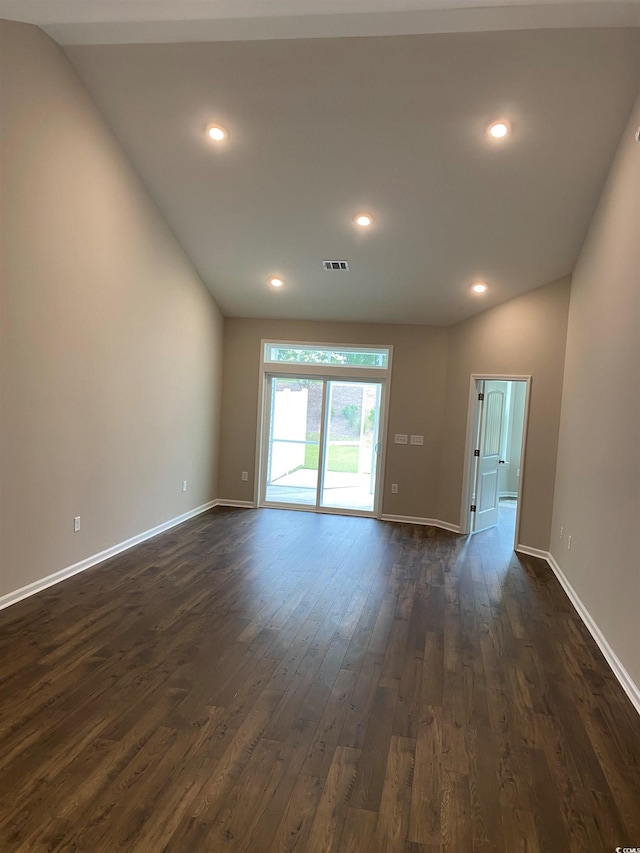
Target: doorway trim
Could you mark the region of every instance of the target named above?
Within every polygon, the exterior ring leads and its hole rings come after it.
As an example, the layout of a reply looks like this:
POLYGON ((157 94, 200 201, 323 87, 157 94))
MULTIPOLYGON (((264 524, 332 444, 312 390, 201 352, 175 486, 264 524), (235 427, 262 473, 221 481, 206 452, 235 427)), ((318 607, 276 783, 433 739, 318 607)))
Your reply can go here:
POLYGON ((467 425, 462 487, 462 497, 460 515, 460 533, 468 536, 471 532, 471 507, 474 484, 474 453, 479 422, 479 415, 477 381, 483 380, 488 381, 494 380, 501 381, 519 381, 526 382, 522 439, 519 467, 521 472, 518 483, 517 506, 514 536, 514 550, 518 544, 520 524, 523 486, 526 474, 525 466, 530 402, 532 381, 532 375, 492 374, 471 374, 470 378, 467 417, 467 425))

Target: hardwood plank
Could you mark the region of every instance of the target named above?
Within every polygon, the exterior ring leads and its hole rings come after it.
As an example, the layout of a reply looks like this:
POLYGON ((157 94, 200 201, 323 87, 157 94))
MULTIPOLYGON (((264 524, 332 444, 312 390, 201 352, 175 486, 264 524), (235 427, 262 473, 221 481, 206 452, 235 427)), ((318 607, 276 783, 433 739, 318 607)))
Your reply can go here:
POLYGON ((503 823, 506 845, 505 849, 509 851, 516 851, 516 853, 541 853, 534 818, 531 812, 516 809, 514 810, 503 811, 503 823))
POLYGON ((206 848, 217 851, 227 850, 236 851, 246 848, 249 837, 264 808, 263 800, 276 766, 283 743, 265 738, 260 738, 236 784, 232 787, 217 814, 212 827, 206 838, 206 848))
POLYGON ((294 791, 294 787, 299 783, 299 775, 314 734, 315 724, 311 721, 300 719, 295 722, 279 752, 274 770, 262 791, 260 801, 245 826, 245 841, 241 848, 253 852, 260 850, 267 850, 271 844, 294 791))
POLYGON ((197 818, 185 817, 176 831, 168 840, 166 844, 162 849, 162 853, 184 853, 185 850, 201 850, 206 849, 206 839, 212 828, 210 824, 197 818))
POLYGON ((532 787, 532 811, 534 818, 540 850, 550 852, 559 847, 568 850, 572 849, 562 817, 559 805, 552 785, 545 754, 538 750, 532 750, 531 755, 531 766, 534 783, 532 787))
POLYGON ((315 680, 318 671, 325 655, 321 650, 311 648, 303 658, 290 683, 283 695, 277 707, 265 732, 265 737, 282 741, 286 739, 287 735, 298 716, 315 680))
POLYGON ((473 850, 497 853, 507 849, 502 824, 498 767, 498 751, 496 741, 490 728, 470 731, 467 741, 469 760, 469 788, 471 812, 473 845, 473 850))
POLYGON ((331 695, 316 729, 314 740, 310 747, 301 772, 318 777, 325 778, 329 770, 335 749, 338 743, 344 720, 350 708, 350 698, 356 685, 357 673, 350 670, 340 670, 336 678, 331 695))
POLYGON ((305 850, 309 853, 324 853, 328 850, 337 848, 346 820, 349 797, 353 786, 361 750, 340 746, 336 750, 322 793, 306 843, 305 850))
POLYGON ((381 671, 382 662, 379 657, 368 655, 363 662, 358 680, 351 696, 338 742, 342 746, 349 746, 353 748, 361 748, 364 741, 372 703, 377 689, 381 671))
POLYGON ((332 694, 344 660, 348 643, 346 639, 333 638, 318 668, 313 681, 301 707, 299 716, 305 719, 319 721, 332 694))
POLYGON ((193 816, 211 823, 218 814, 223 800, 237 783, 245 766, 249 762, 253 750, 263 735, 281 697, 279 691, 265 690, 260 695, 256 703, 248 714, 223 754, 213 772, 200 791, 193 805, 193 816))
POLYGON ((371 721, 367 729, 350 802, 353 808, 378 811, 385 775, 385 771, 397 700, 397 689, 378 687, 374 697, 371 709, 371 721))
POLYGON ((442 756, 442 708, 426 706, 420 719, 417 733, 415 753, 415 767, 411 792, 410 816, 408 834, 408 841, 440 847, 441 837, 441 810, 440 806, 442 798, 441 776, 442 756))
POLYGON ((160 726, 152 734, 141 749, 133 754, 118 776, 110 778, 97 794, 65 818, 73 825, 70 843, 80 849, 97 850, 108 845, 107 835, 114 847, 129 846, 141 828, 144 818, 142 811, 137 808, 138 803, 143 803, 151 809, 157 806, 158 785, 153 786, 153 774, 158 764, 176 742, 177 732, 160 726))
POLYGON ((590 810, 604 850, 609 851, 621 846, 620 840, 629 838, 629 834, 617 809, 613 796, 599 792, 590 792, 591 796, 589 801, 590 810))
POLYGON ((168 838, 173 838, 185 817, 190 814, 193 801, 217 764, 218 759, 217 716, 213 713, 208 724, 200 725, 196 734, 183 730, 178 731, 175 746, 159 763, 157 776, 162 798, 160 807, 150 809, 147 796, 143 805, 136 802, 136 806, 145 808, 143 826, 136 835, 135 843, 140 849, 159 850, 168 838))
POLYGON ((551 718, 544 715, 537 715, 537 727, 541 733, 540 739, 550 775, 552 777, 571 850, 576 851, 584 850, 597 851, 601 850, 601 840, 593 818, 590 792, 584 788, 571 756, 565 747, 564 740, 559 729, 551 718))
POLYGON ((390 744, 376 831, 374 849, 384 853, 403 849, 407 838, 414 762, 415 740, 393 736, 390 744))
POLYGON ((429 630, 426 636, 423 663, 423 670, 421 678, 421 701, 426 705, 442 708, 444 692, 444 638, 443 633, 439 633, 429 630))
POLYGON ((442 783, 441 824, 441 847, 442 853, 457 853, 457 851, 473 849, 473 840, 471 808, 468 777, 443 770, 442 783))
POLYGON ((375 849, 374 842, 377 818, 377 811, 369 811, 357 808, 349 808, 338 850, 342 853, 370 853, 375 849))
MULTIPOLYGON (((297 850, 301 853, 307 853, 307 839, 317 812, 322 795, 325 779, 300 774, 282 819, 279 825, 274 839, 269 848, 270 853, 292 853, 297 850)), ((256 841, 260 845, 260 835, 256 841)), ((256 850, 260 850, 261 846, 256 846, 256 850)))
POLYGON ((606 785, 592 789, 605 793, 612 792, 618 811, 622 818, 630 836, 637 837, 640 833, 640 810, 638 806, 640 799, 639 791, 640 775, 635 768, 625 764, 610 733, 609 727, 605 724, 600 715, 596 713, 585 718, 586 727, 590 741, 593 745, 594 753, 606 779, 606 785))

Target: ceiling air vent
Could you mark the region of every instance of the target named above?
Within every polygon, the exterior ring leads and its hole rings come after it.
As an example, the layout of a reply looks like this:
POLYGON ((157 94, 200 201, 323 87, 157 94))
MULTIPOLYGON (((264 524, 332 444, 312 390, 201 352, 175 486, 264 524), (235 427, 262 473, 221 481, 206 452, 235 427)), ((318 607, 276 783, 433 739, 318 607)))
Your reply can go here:
POLYGON ((334 271, 349 271, 349 263, 345 260, 322 260, 323 270, 334 271))

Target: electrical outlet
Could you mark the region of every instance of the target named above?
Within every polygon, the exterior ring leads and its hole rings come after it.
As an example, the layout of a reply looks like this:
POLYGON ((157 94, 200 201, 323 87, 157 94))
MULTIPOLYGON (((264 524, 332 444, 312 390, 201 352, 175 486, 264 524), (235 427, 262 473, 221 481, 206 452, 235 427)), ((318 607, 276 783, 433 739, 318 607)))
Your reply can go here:
POLYGON ((564 534, 564 527, 561 526, 560 529, 560 538, 562 541, 564 534))
POLYGON ((246 471, 242 471, 241 473, 241 477, 242 481, 248 481, 248 472, 246 471))
POLYGON ((395 434, 394 437, 394 443, 398 444, 407 445, 408 443, 408 435, 406 434, 395 434))
POLYGON ((570 550, 571 550, 572 538, 572 536, 570 535, 568 536, 567 549, 570 550))
POLYGON ((81 518, 79 515, 78 517, 74 517, 74 532, 79 532, 81 528, 81 518))
POLYGON ((398 484, 392 484, 391 487, 391 493, 394 494, 398 494, 398 484))
POLYGON ((186 492, 187 490, 187 480, 183 480, 182 485, 182 492, 186 492))

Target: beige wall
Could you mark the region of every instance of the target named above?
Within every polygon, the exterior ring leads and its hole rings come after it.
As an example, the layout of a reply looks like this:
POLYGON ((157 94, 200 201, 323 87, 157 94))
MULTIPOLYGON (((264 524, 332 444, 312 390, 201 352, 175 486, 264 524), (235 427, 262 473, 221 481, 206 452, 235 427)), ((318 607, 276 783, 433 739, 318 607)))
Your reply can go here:
POLYGON ((635 683, 640 686, 640 474, 640 145, 633 138, 634 130, 640 126, 640 102, 638 98, 573 276, 569 318, 566 363, 551 548, 554 558, 635 683), (571 551, 567 549, 568 535, 572 536, 571 551), (560 539, 560 526, 564 527, 564 539, 560 539))
POLYGON ((2 126, 1 149, 2 205, 2 244, 0 387, 0 482, 0 595, 15 590, 215 498, 222 332, 222 321, 218 310, 146 193, 59 47, 37 28, 4 22, 1 32, 2 126), (82 516, 81 532, 73 534, 73 517, 82 516), (181 492, 181 480, 189 480, 186 495, 181 492))
POLYGON ((455 525, 459 524, 470 374, 477 373, 533 374, 528 456, 525 464, 521 532, 521 543, 547 551, 549 541, 570 283, 568 279, 545 286, 451 328, 402 325, 378 325, 235 319, 225 319, 222 445, 219 492, 222 499, 252 501, 254 494, 260 343, 262 338, 319 342, 393 344, 394 356, 382 513, 410 517, 438 519, 455 525), (424 433, 425 447, 398 446, 388 439, 397 433, 424 433), (250 471, 250 483, 241 482, 241 470, 250 471), (399 495, 390 495, 391 483, 399 483, 399 495))
POLYGON ((521 473, 523 490, 519 544, 547 551, 549 544, 560 410, 570 282, 568 278, 544 286, 494 308, 450 328, 450 336, 443 446, 441 456, 438 518, 457 522, 460 516, 470 376, 474 374, 532 375, 532 384, 525 465, 521 473))
POLYGON ((388 442, 383 500, 383 513, 433 519, 437 501, 438 454, 440 449, 447 347, 447 330, 442 328, 406 325, 387 325, 235 319, 226 318, 225 325, 223 407, 219 494, 222 499, 253 501, 259 380, 260 340, 266 338, 314 342, 388 344, 394 346, 392 387, 389 412, 389 433, 424 434, 424 447, 399 446, 388 442), (250 483, 241 482, 241 470, 250 471, 250 483), (391 496, 390 487, 391 482, 399 484, 399 493, 391 496))

